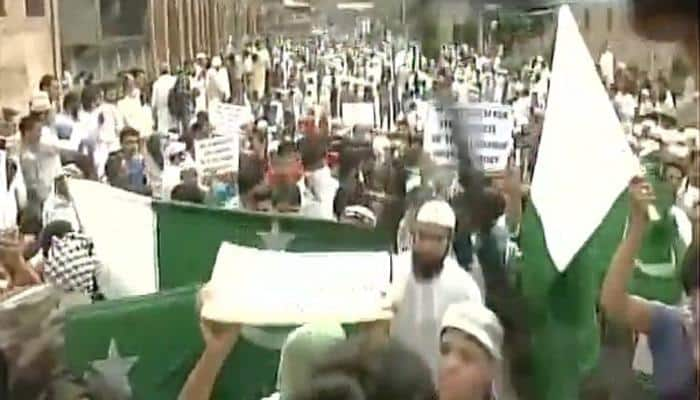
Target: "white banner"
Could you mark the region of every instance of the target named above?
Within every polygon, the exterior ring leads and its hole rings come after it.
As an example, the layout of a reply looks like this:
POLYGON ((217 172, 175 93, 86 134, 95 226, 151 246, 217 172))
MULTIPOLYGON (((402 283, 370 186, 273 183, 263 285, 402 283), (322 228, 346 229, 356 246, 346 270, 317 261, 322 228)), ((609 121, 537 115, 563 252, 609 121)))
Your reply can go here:
POLYGON ((455 165, 457 161, 457 146, 468 146, 469 153, 475 166, 487 172, 496 172, 506 170, 508 162, 508 158, 513 149, 513 114, 511 106, 492 103, 480 103, 465 105, 457 105, 447 109, 432 107, 428 114, 424 139, 424 149, 438 165, 455 165))
POLYGON ((239 105, 235 105, 226 103, 217 102, 211 105, 209 112, 210 121, 216 133, 223 136, 234 135, 238 136, 241 130, 241 126, 253 122, 254 118, 249 107, 239 105))
POLYGON ((236 322, 252 325, 291 325, 323 321, 346 322, 363 322, 392 318, 385 299, 390 286, 391 268, 391 254, 382 252, 293 253, 250 248, 222 242, 210 281, 204 289, 202 316, 210 320, 229 323, 236 322))
POLYGON ((239 137, 237 135, 217 136, 211 138, 196 140, 194 144, 195 148, 195 158, 199 171, 202 176, 206 176, 238 171, 239 161, 239 137))
POLYGON ((374 104, 369 102, 365 102, 361 103, 342 103, 342 119, 343 125, 351 127, 356 125, 369 126, 374 127, 375 121, 374 104))

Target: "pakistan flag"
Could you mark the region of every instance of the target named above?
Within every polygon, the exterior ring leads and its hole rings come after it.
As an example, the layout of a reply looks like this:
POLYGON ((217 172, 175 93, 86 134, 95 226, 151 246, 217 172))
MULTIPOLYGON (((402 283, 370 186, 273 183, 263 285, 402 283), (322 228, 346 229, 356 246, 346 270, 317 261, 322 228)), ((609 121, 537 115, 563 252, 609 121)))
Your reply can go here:
MULTIPOLYGON (((196 308, 196 294, 201 284, 209 279, 221 243, 225 241, 245 246, 280 251, 313 252, 390 250, 391 236, 379 231, 370 231, 330 222, 275 215, 231 211, 171 203, 159 203, 106 186, 84 181, 73 181, 69 185, 85 231, 95 239, 96 250, 106 262, 101 284, 110 300, 72 310, 67 317, 65 328, 65 356, 72 374, 92 380, 97 379, 120 389, 128 399, 174 400, 203 350, 196 308)), ((280 347, 292 327, 267 328, 244 327, 241 339, 225 364, 214 392, 213 399, 257 400, 274 392, 280 347)), ((333 268, 333 255, 329 255, 328 268, 333 268)), ((260 296, 275 296, 261 291, 260 296)))
POLYGON ((537 398, 543 400, 578 399, 580 383, 597 365, 600 349, 597 309, 600 286, 615 249, 623 236, 628 212, 626 191, 629 181, 640 169, 638 161, 628 145, 624 133, 569 7, 564 5, 559 11, 550 87, 542 134, 531 189, 531 200, 523 216, 520 246, 523 254, 522 288, 529 307, 529 320, 532 329, 533 383, 537 398))

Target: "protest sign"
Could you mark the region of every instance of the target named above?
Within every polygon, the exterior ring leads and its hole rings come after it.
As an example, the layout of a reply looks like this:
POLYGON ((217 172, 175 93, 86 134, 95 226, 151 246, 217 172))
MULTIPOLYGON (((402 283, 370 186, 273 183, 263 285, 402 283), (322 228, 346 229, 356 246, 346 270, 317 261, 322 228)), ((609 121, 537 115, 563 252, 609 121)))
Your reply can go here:
POLYGON ((438 165, 453 165, 457 163, 458 147, 466 150, 475 166, 487 172, 494 172, 506 170, 508 159, 513 147, 513 114, 510 106, 492 103, 479 103, 467 105, 455 105, 448 108, 437 107, 433 106, 429 111, 426 122, 426 131, 424 135, 424 149, 438 165))
POLYGON ((220 248, 210 282, 206 286, 203 296, 202 316, 211 320, 228 323, 236 322, 253 325, 290 325, 323 321, 350 322, 372 321, 391 318, 391 312, 385 308, 385 296, 389 289, 391 273, 391 255, 387 252, 294 253, 258 249, 240 246, 223 242, 220 248), (333 264, 328 264, 329 254, 332 254, 333 264), (274 293, 274 296, 261 296, 261 293, 274 293))
POLYGON ((460 146, 466 145, 470 156, 475 166, 487 172, 503 171, 507 168, 509 156, 513 148, 513 141, 512 134, 514 125, 512 107, 505 105, 490 103, 481 103, 472 105, 456 106, 451 109, 453 124, 452 128, 459 136, 453 141, 460 146))
POLYGON ((211 138, 196 140, 194 144, 195 146, 195 159, 202 176, 206 176, 238 171, 239 159, 239 138, 237 134, 226 136, 216 136, 211 138))
POLYGON ((210 121, 216 133, 220 135, 238 135, 241 130, 241 126, 253 122, 254 118, 249 108, 244 106, 218 102, 211 104, 209 114, 210 112, 210 121))
POLYGON ((356 125, 371 126, 375 126, 375 115, 374 104, 370 102, 365 102, 361 103, 342 103, 342 121, 345 126, 352 126, 356 125))
POLYGON ((452 136, 452 121, 446 109, 438 105, 424 103, 425 110, 419 109, 419 115, 425 115, 425 121, 423 139, 423 150, 430 155, 433 161, 438 165, 456 165, 457 161, 457 155, 452 136))

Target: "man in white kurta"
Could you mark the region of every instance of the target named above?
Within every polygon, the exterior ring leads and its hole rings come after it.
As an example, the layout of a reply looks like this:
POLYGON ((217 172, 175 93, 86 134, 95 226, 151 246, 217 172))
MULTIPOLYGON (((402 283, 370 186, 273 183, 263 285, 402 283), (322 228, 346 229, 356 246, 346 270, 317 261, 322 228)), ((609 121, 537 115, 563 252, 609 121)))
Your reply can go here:
POLYGON ((613 53, 608 46, 605 51, 601 55, 599 61, 599 65, 603 79, 608 89, 614 84, 615 80, 615 61, 613 53))
POLYGON ((168 105, 169 94, 175 85, 176 81, 176 77, 170 74, 168 65, 162 65, 160 70, 161 74, 159 78, 153 83, 151 102, 151 106, 156 116, 156 122, 157 132, 161 134, 168 134, 170 130, 178 127, 177 120, 171 114, 168 105))
POLYGON ((456 303, 470 301, 483 303, 483 295, 473 277, 458 265, 454 259, 448 256, 457 219, 449 204, 440 200, 433 200, 425 203, 418 211, 414 230, 412 251, 399 255, 395 263, 395 277, 391 295, 395 310, 391 331, 392 336, 400 341, 421 356, 429 366, 435 380, 438 370, 440 326, 443 317, 449 305, 456 303))

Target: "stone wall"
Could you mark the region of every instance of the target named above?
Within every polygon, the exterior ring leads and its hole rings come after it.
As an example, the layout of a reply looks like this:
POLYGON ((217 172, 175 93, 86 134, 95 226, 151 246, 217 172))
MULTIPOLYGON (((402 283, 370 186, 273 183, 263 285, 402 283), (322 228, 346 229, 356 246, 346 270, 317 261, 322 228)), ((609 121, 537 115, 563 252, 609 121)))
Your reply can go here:
POLYGON ((44 17, 27 17, 25 13, 25 1, 5 1, 6 16, 0 16, 0 107, 12 107, 24 111, 28 111, 28 102, 33 91, 38 90, 38 84, 41 77, 45 74, 55 74, 55 66, 59 63, 54 52, 55 36, 52 32, 52 0, 44 0, 44 17))

